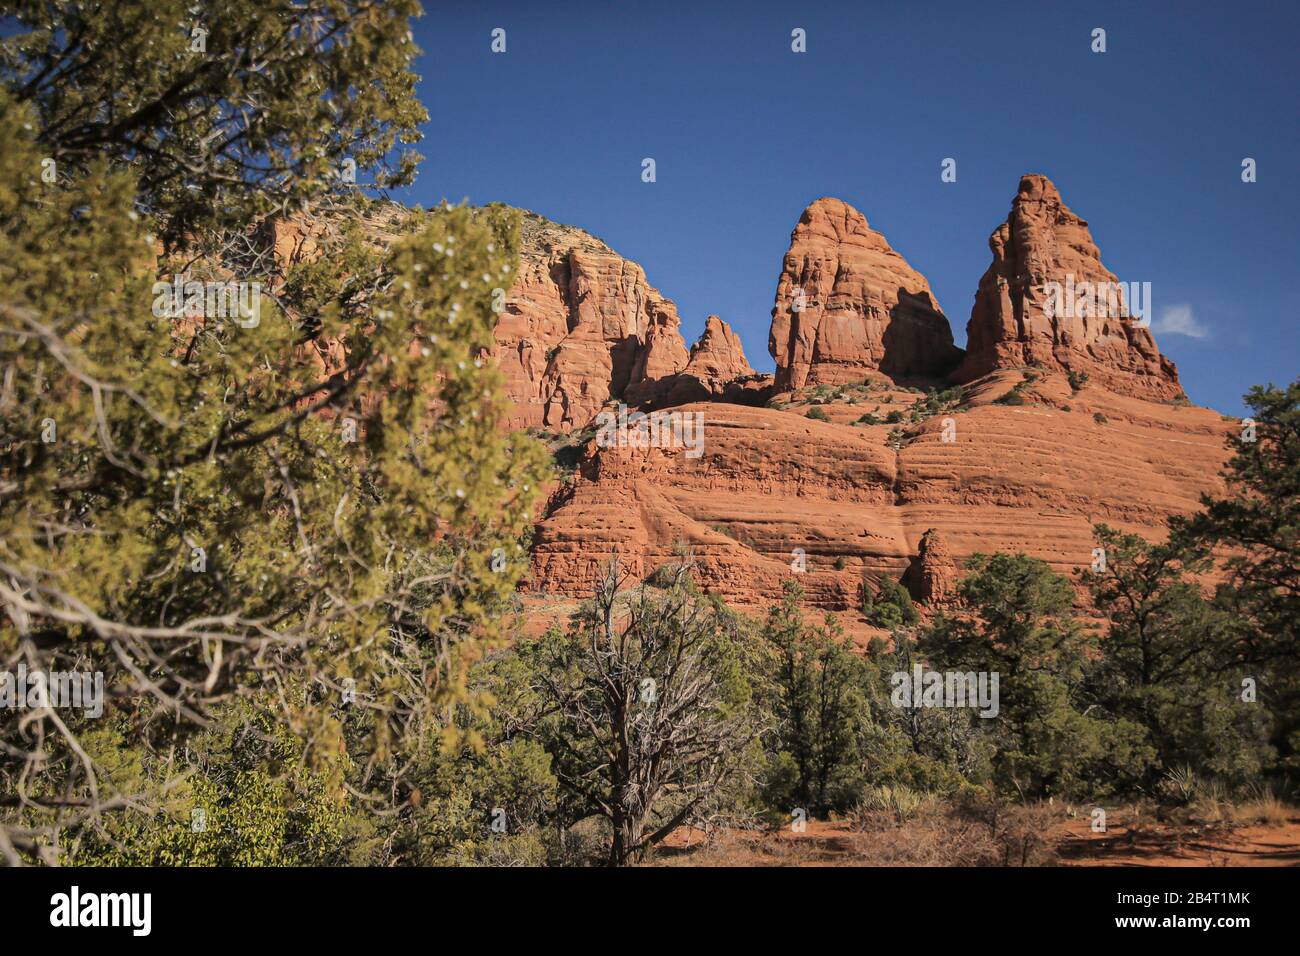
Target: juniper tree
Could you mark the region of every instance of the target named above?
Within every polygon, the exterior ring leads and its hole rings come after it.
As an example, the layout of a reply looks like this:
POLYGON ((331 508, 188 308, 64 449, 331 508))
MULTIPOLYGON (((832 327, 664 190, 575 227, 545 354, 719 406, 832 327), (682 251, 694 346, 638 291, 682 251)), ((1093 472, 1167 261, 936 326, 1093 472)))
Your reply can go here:
POLYGON ((20 0, 5 6, 16 28, 0 42, 0 76, 18 104, 32 107, 37 154, 54 162, 61 180, 80 178, 101 159, 135 171, 139 206, 159 219, 156 232, 171 244, 225 227, 237 230, 272 211, 289 212, 352 180, 383 187, 411 182, 419 156, 398 146, 416 142, 427 113, 414 94, 417 78, 409 67, 417 51, 407 24, 422 12, 418 0, 308 0, 287 4, 240 0, 193 4, 192 0, 97 0, 20 0))
MULTIPOLYGON (((226 256, 231 238, 266 243, 264 212, 333 189, 328 169, 345 154, 381 172, 392 141, 411 138, 422 112, 414 100, 405 4, 224 5, 203 57, 188 59, 176 26, 181 4, 19 4, 20 31, 1 42, 6 91, 0 93, 0 496, 0 669, 102 671, 115 727, 163 773, 184 771, 168 755, 236 697, 293 734, 311 761, 348 746, 340 701, 366 729, 353 785, 364 789, 410 735, 449 726, 438 718, 454 703, 471 704, 464 670, 500 633, 498 614, 526 563, 521 543, 544 468, 534 442, 504 433, 499 375, 482 360, 496 318, 491 305, 514 278, 516 225, 508 214, 451 207, 404 217, 381 242, 352 225, 319 231, 316 259, 284 265, 264 247, 250 276, 226 256), (265 281, 254 322, 245 314, 157 314, 155 284, 189 262, 223 279, 265 281)), ((0 712, 0 857, 56 860, 61 833, 102 824, 109 810, 151 812, 157 778, 139 795, 114 775, 113 743, 76 713, 41 707, 0 712)))
POLYGON ((1104 721, 1089 714, 1082 694, 1087 640, 1072 612, 1073 592, 1069 582, 1040 559, 1021 554, 972 555, 957 590, 964 606, 962 613, 940 617, 921 633, 917 648, 933 669, 999 673, 999 709, 996 717, 980 720, 978 726, 993 739, 996 751, 993 763, 996 783, 1022 797, 1106 790, 1138 771, 1150 757, 1140 728, 1125 720, 1104 721))
POLYGON ((1256 386, 1244 397, 1253 414, 1228 440, 1234 453, 1227 466, 1228 497, 1202 496, 1203 512, 1171 523, 1174 536, 1216 549, 1219 565, 1227 580, 1217 589, 1216 603, 1236 624, 1236 640, 1226 661, 1232 667, 1246 662, 1254 672, 1257 700, 1268 708, 1273 718, 1272 744, 1277 748, 1282 768, 1293 771, 1300 763, 1300 383, 1300 379, 1285 387, 1256 386))
POLYGON ((1107 621, 1097 657, 1089 664, 1088 695, 1108 713, 1143 726, 1157 757, 1140 783, 1149 788, 1166 772, 1185 765, 1205 774, 1240 781, 1255 775, 1267 758, 1262 711, 1241 701, 1238 694, 1244 662, 1234 656, 1232 620, 1203 596, 1199 576, 1207 570, 1208 557, 1204 548, 1177 537, 1155 545, 1140 537, 1097 524, 1093 530, 1105 556, 1104 566, 1081 573, 1096 608, 1107 621))
POLYGON ((798 583, 790 579, 783 586, 782 600, 770 608, 761 633, 774 652, 773 701, 776 725, 772 747, 779 757, 787 755, 795 770, 792 791, 784 798, 772 793, 769 798, 796 800, 802 808, 818 812, 844 804, 860 769, 861 739, 870 719, 866 695, 867 670, 845 641, 844 634, 829 614, 822 626, 807 624, 799 607, 804 593, 798 583))

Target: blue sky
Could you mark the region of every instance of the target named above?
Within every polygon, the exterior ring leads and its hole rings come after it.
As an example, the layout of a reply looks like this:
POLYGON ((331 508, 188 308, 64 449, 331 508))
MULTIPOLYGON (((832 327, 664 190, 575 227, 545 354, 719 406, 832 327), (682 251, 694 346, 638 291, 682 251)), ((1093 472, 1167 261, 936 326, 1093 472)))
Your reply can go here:
POLYGON ((1046 173, 1074 211, 1088 220, 1106 265, 1124 281, 1151 281, 1157 341, 1175 362, 1192 401, 1235 414, 1250 383, 1292 381, 1300 371, 1300 314, 1295 307, 1300 261, 1300 57, 1300 3, 1180 3, 808 2, 431 2, 414 31, 420 47, 420 94, 430 113, 419 180, 394 198, 430 205, 440 200, 504 201, 586 229, 646 269, 650 282, 677 304, 690 343, 713 312, 738 330, 752 366, 771 370, 766 344, 775 287, 790 232, 806 204, 825 194, 848 200, 929 280, 962 345, 978 279, 990 263, 987 236, 1006 216, 1022 172, 1046 173), (1257 160, 1258 182, 1241 182, 1242 158, 1257 160), (791 53, 791 30, 806 30, 807 53, 791 53), (941 183, 940 163, 957 159, 957 182, 941 183), (506 29, 506 53, 491 53, 491 31, 506 29), (1106 29, 1106 53, 1090 51, 1093 28, 1106 29), (640 180, 644 157, 656 160, 657 183, 640 180))

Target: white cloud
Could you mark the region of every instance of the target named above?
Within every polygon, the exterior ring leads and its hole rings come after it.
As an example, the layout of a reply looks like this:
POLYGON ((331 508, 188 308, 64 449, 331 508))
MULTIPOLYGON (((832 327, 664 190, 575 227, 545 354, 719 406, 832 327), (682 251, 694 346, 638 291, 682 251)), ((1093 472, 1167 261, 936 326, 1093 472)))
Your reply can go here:
POLYGON ((1181 335, 1199 339, 1208 337, 1210 331, 1208 327, 1196 319, 1190 305, 1183 304, 1164 307, 1156 321, 1152 325, 1152 330, 1157 333, 1171 335, 1181 335))

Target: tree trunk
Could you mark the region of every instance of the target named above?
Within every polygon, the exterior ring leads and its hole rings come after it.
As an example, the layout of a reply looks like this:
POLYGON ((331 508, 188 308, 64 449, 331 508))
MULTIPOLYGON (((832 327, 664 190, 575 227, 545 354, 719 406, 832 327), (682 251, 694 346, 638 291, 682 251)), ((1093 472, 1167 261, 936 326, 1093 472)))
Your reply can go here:
POLYGON ((638 852, 642 836, 643 826, 642 821, 625 814, 618 814, 613 821, 613 842, 611 847, 610 866, 626 866, 638 852))

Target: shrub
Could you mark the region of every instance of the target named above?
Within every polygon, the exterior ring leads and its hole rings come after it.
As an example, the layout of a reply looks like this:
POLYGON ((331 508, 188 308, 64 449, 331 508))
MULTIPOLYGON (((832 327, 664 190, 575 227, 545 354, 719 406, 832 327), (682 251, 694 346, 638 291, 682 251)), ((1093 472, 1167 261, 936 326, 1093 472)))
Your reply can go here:
POLYGON ((915 624, 919 621, 919 616, 908 592, 899 582, 887 578, 882 580, 873 595, 869 584, 865 581, 861 584, 859 593, 863 615, 872 623, 883 628, 892 629, 915 624))

